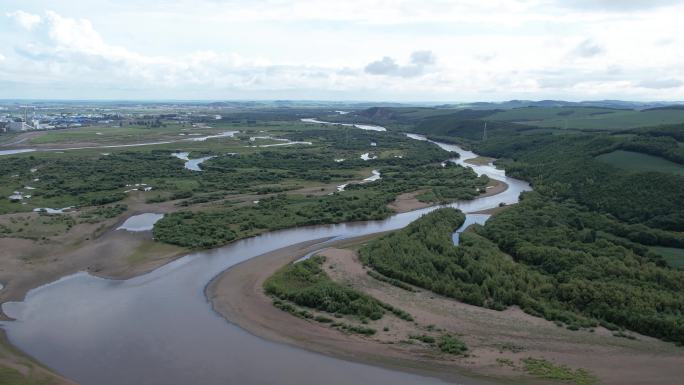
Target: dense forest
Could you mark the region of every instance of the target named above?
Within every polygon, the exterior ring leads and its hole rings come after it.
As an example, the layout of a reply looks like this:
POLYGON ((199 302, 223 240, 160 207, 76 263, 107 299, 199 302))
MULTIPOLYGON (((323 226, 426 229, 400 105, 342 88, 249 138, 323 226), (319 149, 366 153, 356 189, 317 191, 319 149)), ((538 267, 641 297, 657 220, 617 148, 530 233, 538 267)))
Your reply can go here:
POLYGON ((266 293, 279 299, 289 301, 299 305, 337 315, 347 315, 374 320, 381 319, 387 310, 402 318, 412 320, 411 316, 366 294, 333 281, 329 278, 322 268, 325 258, 321 256, 315 256, 309 259, 287 265, 266 280, 264 286, 266 293))
POLYGON ((484 155, 500 158, 497 164, 505 168, 509 175, 531 181, 537 191, 549 197, 561 200, 571 199, 593 210, 610 214, 629 223, 641 223, 647 226, 676 231, 684 231, 684 201, 684 176, 657 172, 629 172, 595 160, 595 156, 621 148, 636 149, 654 141, 642 138, 628 138, 605 135, 524 135, 520 136, 494 138, 476 145, 476 150, 484 155))
POLYGON ((536 193, 527 193, 520 204, 493 217, 486 225, 463 233, 460 246, 453 246, 451 234, 464 220, 463 214, 453 209, 442 209, 426 215, 406 228, 371 242, 360 250, 362 260, 382 274, 476 305, 500 310, 512 305, 518 305, 528 313, 566 324, 569 328, 592 327, 599 324, 612 329, 623 328, 684 344, 684 272, 666 268, 660 257, 648 251, 646 247, 615 234, 609 217, 591 212, 575 204, 554 202, 536 193))
POLYGON ((598 324, 614 329, 623 328, 684 344, 684 272, 670 267, 652 246, 684 248, 684 177, 664 171, 641 172, 597 161, 598 156, 620 150, 652 155, 683 164, 682 125, 675 125, 607 132, 582 132, 570 130, 535 130, 520 124, 489 123, 486 141, 482 136, 482 119, 487 113, 479 112, 471 117, 465 113, 424 118, 415 125, 415 130, 429 136, 466 144, 482 155, 498 158, 497 165, 506 169, 508 175, 530 181, 536 192, 522 194, 521 202, 494 216, 483 226, 476 226, 464 233, 458 247, 453 246, 450 235, 462 222, 462 214, 448 210, 440 210, 421 219, 405 229, 372 242, 360 251, 364 261, 385 276, 423 287, 472 304, 499 310, 515 304, 528 312, 566 325, 570 328, 591 327, 598 324))
POLYGON ((414 168, 396 166, 379 169, 384 177, 376 182, 349 185, 345 191, 321 196, 305 196, 297 194, 279 194, 261 199, 256 204, 238 207, 221 207, 208 211, 185 211, 169 214, 155 224, 154 235, 157 240, 186 247, 199 248, 212 247, 264 232, 298 226, 383 219, 393 213, 387 206, 398 194, 419 189, 426 189, 432 192, 424 198, 429 201, 445 202, 457 199, 473 199, 489 180, 478 176, 471 170, 455 165, 442 166, 437 163, 414 168))
MULTIPOLYGON (((393 213, 386 207, 398 194, 419 190, 426 190, 421 196, 422 201, 439 203, 462 199, 474 199, 490 181, 486 176, 480 177, 470 169, 449 163, 441 164, 450 154, 429 143, 408 139, 403 135, 391 134, 383 139, 375 139, 378 134, 352 129, 336 130, 315 130, 292 134, 293 139, 313 138, 327 145, 322 149, 296 149, 280 151, 264 151, 252 154, 219 157, 208 162, 199 184, 207 190, 216 191, 221 186, 226 189, 241 187, 238 170, 251 170, 250 178, 261 176, 261 183, 274 183, 298 176, 320 182, 329 182, 331 177, 353 179, 351 172, 369 164, 358 157, 358 152, 368 148, 371 140, 377 140, 372 148, 380 156, 371 163, 381 173, 382 179, 371 183, 353 183, 348 185, 345 191, 322 196, 309 196, 297 194, 281 194, 260 199, 257 204, 238 207, 226 206, 204 211, 185 211, 169 214, 155 224, 154 233, 156 239, 167 243, 196 248, 212 247, 267 231, 298 226, 368 220, 383 219, 393 213), (343 151, 354 151, 355 158, 346 159, 343 151), (345 158, 343 162, 334 162, 335 158, 345 158)), ((254 179, 247 179, 248 186, 254 183, 254 179)), ((264 192, 280 192, 277 190, 264 190, 264 192)))
POLYGON ((306 130, 293 134, 316 139, 315 145, 305 147, 282 147, 270 149, 246 150, 238 154, 213 150, 201 151, 202 155, 217 156, 201 165, 204 172, 194 172, 183 168, 183 161, 171 156, 174 147, 118 151, 107 154, 74 151, 67 154, 40 153, 4 158, 0 165, 0 192, 7 196, 29 185, 31 198, 25 206, 17 203, 0 205, 0 212, 30 211, 32 203, 40 207, 93 206, 124 200, 131 185, 144 183, 153 189, 150 199, 155 202, 216 194, 257 194, 296 188, 304 184, 352 180, 359 177, 359 171, 370 166, 377 167, 388 166, 406 168, 441 162, 449 156, 447 152, 426 143, 420 143, 399 134, 390 134, 381 141, 377 135, 356 129, 320 130, 313 129, 309 137, 306 130), (373 152, 380 156, 370 164, 359 157, 363 152, 373 152), (334 159, 345 159, 336 163, 334 159))

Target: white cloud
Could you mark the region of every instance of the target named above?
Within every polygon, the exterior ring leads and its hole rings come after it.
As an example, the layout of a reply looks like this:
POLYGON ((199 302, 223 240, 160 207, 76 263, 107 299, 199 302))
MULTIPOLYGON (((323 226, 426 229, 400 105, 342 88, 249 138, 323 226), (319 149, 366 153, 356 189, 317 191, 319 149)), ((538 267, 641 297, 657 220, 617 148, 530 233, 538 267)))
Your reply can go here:
POLYGON ((584 58, 590 58, 604 53, 605 49, 601 46, 597 44, 590 39, 586 39, 576 46, 572 52, 573 55, 584 58))
POLYGON ((658 8, 675 4, 677 4, 680 0, 559 0, 557 5, 564 7, 577 8, 587 10, 631 11, 658 8))
POLYGON ((430 51, 425 50, 423 51, 416 51, 412 53, 410 59, 411 63, 415 65, 420 66, 432 65, 436 63, 436 56, 430 51))
POLYGON ((379 60, 374 61, 366 65, 364 69, 365 72, 372 75, 382 75, 408 77, 418 76, 423 74, 427 68, 435 64, 436 58, 434 54, 430 51, 423 50, 421 51, 415 51, 411 53, 409 63, 405 65, 400 65, 392 58, 386 56, 379 60))
POLYGON ((684 3, 651 8, 646 2, 631 2, 628 12, 575 0, 572 4, 555 0, 437 1, 399 0, 351 0, 333 3, 321 0, 280 1, 204 0, 151 0, 145 3, 131 0, 93 0, 86 5, 69 8, 65 3, 34 0, 33 12, 41 1, 56 10, 36 14, 0 7, 15 23, 0 23, 4 58, 0 71, 0 97, 21 97, 27 88, 36 91, 31 97, 41 97, 61 89, 63 97, 248 98, 252 95, 276 98, 303 98, 472 100, 476 99, 626 97, 653 99, 684 99, 684 88, 675 84, 684 77, 684 55, 678 38, 684 34, 684 24, 680 21, 684 3))
POLYGON ((386 75, 393 74, 398 72, 400 67, 399 66, 394 59, 386 56, 379 60, 374 61, 370 63, 365 66, 365 72, 375 75, 386 75))
POLYGON ((640 87, 654 89, 662 89, 677 88, 683 86, 684 84, 682 80, 671 78, 665 79, 650 79, 641 81, 637 83, 637 86, 640 87))
POLYGON ((10 12, 6 13, 6 16, 12 19, 24 28, 24 29, 29 30, 33 29, 36 26, 41 23, 41 17, 38 15, 29 13, 21 10, 16 10, 18 11, 10 12))

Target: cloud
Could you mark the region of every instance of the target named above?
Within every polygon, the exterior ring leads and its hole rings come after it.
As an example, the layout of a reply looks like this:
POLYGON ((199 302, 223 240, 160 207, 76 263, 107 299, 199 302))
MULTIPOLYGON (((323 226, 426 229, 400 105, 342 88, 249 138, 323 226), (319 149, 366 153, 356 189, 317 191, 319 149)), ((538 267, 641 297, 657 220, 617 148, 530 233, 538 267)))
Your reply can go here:
POLYGON ((28 30, 32 30, 36 25, 40 24, 42 20, 39 15, 29 13, 21 10, 16 10, 18 11, 10 12, 6 13, 6 16, 12 19, 25 29, 28 30))
MULTIPOLYGON (((66 17, 49 10, 42 19, 43 27, 31 31, 30 41, 14 45, 13 70, 28 83, 39 82, 50 85, 59 84, 76 89, 85 86, 105 89, 154 90, 159 93, 165 90, 204 90, 208 92, 219 89, 234 90, 262 90, 322 88, 337 88, 350 83, 349 78, 357 78, 361 71, 330 66, 319 66, 307 64, 276 64, 254 59, 248 59, 236 54, 209 50, 176 55, 151 55, 107 42, 89 20, 66 17)), ((428 57, 418 55, 417 61, 426 61, 428 57)))
MULTIPOLYGON (((517 98, 589 98, 684 99, 684 86, 677 86, 679 79, 684 80, 684 58, 678 48, 684 29, 679 10, 667 7, 649 9, 641 13, 619 11, 625 7, 569 0, 574 8, 565 7, 560 0, 436 1, 400 0, 388 6, 386 0, 351 0, 332 4, 323 0, 258 0, 198 0, 104 1, 96 7, 78 7, 78 17, 74 17, 72 2, 33 1, 51 6, 55 12, 37 12, 35 3, 30 13, 0 6, 0 18, 10 12, 0 25, 0 35, 5 37, 0 72, 0 97, 199 98, 248 98, 257 95, 268 98, 325 98, 403 100, 463 100, 517 98), (179 22, 202 27, 187 29, 178 28, 179 22), (249 30, 249 40, 240 39, 249 30)), ((648 8, 651 3, 627 1, 630 7, 648 8)))
POLYGON ((587 58, 595 57, 604 53, 605 49, 601 46, 597 44, 590 39, 586 39, 579 44, 575 47, 571 54, 578 57, 587 58))
POLYGON ((385 56, 381 59, 367 64, 365 68, 365 72, 374 75, 389 75, 394 74, 398 72, 400 68, 396 61, 390 57, 385 56))
POLYGON ((669 78, 667 79, 656 79, 644 80, 637 83, 638 88, 639 87, 653 89, 662 89, 677 88, 683 86, 684 82, 678 79, 669 78))
POLYGON ((436 62, 436 56, 431 51, 425 50, 411 52, 409 63, 405 65, 398 64, 395 59, 386 56, 379 60, 373 61, 365 66, 364 71, 369 74, 374 75, 396 76, 403 77, 413 77, 422 75, 428 67, 433 66, 436 62))
POLYGON ((411 63, 415 65, 420 66, 432 65, 436 63, 436 58, 434 54, 430 51, 416 51, 411 54, 411 63))
POLYGON ((562 7, 567 8, 573 8, 591 11, 601 10, 608 11, 631 11, 657 8, 677 4, 681 1, 675 0, 558 0, 557 4, 562 7))

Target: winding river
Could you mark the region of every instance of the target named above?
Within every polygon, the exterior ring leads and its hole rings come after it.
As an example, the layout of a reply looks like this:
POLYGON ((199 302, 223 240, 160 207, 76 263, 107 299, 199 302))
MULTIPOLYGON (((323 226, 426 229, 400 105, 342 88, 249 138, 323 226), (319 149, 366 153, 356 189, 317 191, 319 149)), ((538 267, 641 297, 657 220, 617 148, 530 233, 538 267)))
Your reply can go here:
MULTIPOLYGON (((126 280, 107 280, 81 272, 30 291, 23 302, 7 302, 1 308, 16 321, 2 323, 10 342, 56 371, 84 385, 184 385, 189 384, 212 385, 272 385, 367 384, 418 385, 443 384, 442 380, 333 358, 257 337, 228 322, 213 311, 205 295, 205 286, 218 274, 236 264, 262 254, 302 242, 322 239, 353 237, 402 228, 422 215, 436 209, 432 207, 391 216, 384 220, 297 228, 269 233, 236 242, 217 249, 192 253, 147 274, 126 280)), ((509 189, 499 194, 449 205, 469 213, 517 202, 520 192, 530 190, 528 183, 504 176, 505 172, 490 166, 472 166, 475 171, 506 182, 509 189)), ((434 142, 438 146, 461 155, 454 162, 460 164, 476 155, 457 146, 434 142)), ((490 384, 486 381, 463 378, 463 384, 490 384)), ((413 139, 428 140, 418 135, 410 135, 413 139)))

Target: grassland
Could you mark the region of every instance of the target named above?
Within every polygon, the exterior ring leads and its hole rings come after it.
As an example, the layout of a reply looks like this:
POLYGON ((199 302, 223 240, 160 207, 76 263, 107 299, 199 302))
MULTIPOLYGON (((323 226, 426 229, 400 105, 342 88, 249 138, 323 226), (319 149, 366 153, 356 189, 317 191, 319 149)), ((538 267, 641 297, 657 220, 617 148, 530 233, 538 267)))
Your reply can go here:
POLYGON ((499 112, 485 118, 487 120, 493 120, 511 122, 518 122, 533 126, 592 130, 618 130, 649 126, 680 123, 684 122, 684 110, 647 110, 641 111, 583 107, 570 107, 544 108, 530 107, 507 110, 499 112))
POLYGON ((567 382, 579 385, 596 385, 600 384, 599 380, 594 376, 588 372, 582 369, 578 369, 574 370, 562 365, 557 365, 549 361, 542 359, 537 359, 529 357, 522 360, 524 370, 534 376, 542 378, 567 382))
MULTIPOLYGON (((338 318, 342 315, 346 315, 355 317, 362 321, 367 319, 378 320, 388 311, 403 319, 412 321, 412 317, 407 313, 383 303, 370 296, 332 281, 322 268, 325 258, 321 256, 315 256, 304 261, 287 265, 263 283, 266 293, 284 301, 290 301, 297 305, 325 312, 338 318)), ((291 309, 280 302, 275 303, 285 310, 291 309)), ((320 318, 322 322, 326 323, 324 318, 320 318)))
POLYGON ((649 249, 654 252, 660 255, 665 259, 669 266, 676 268, 684 269, 684 249, 680 248, 661 247, 657 246, 654 246, 649 249))
POLYGON ((600 161, 625 170, 637 172, 656 172, 671 173, 679 175, 684 175, 684 166, 656 156, 629 151, 618 150, 612 152, 600 155, 596 159, 600 161))

